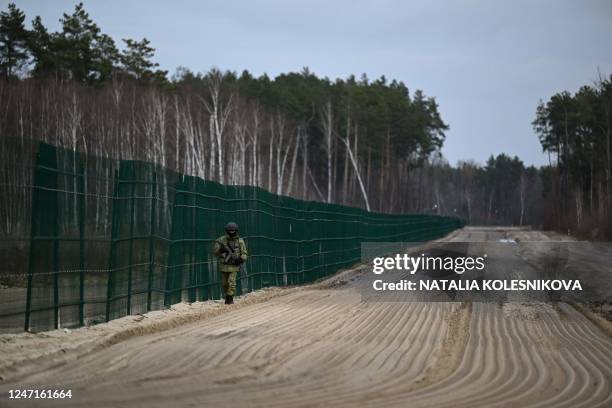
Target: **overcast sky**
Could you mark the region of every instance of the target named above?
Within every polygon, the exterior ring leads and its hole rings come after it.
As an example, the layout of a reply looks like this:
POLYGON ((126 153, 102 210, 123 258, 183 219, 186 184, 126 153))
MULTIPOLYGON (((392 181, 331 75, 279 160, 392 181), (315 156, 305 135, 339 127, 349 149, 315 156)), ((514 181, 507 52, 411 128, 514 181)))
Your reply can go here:
MULTIPOLYGON (((273 76, 283 72, 298 71, 306 65, 318 75, 333 78, 365 73, 372 79, 382 75, 404 81, 411 91, 422 89, 427 95, 436 97, 444 120, 451 126, 442 152, 452 165, 461 159, 474 159, 483 163, 489 155, 503 152, 518 156, 528 164, 543 164, 548 162, 531 127, 537 102, 565 89, 573 92, 597 79, 599 70, 605 75, 612 73, 612 0, 593 1, 548 0, 512 1, 471 0, 445 1, 357 0, 297 1, 281 0, 253 1, 152 1, 101 0, 83 2, 93 20, 119 43, 121 38, 150 39, 161 67, 173 73, 178 65, 204 72, 213 66, 240 71, 245 68, 257 75, 265 72, 273 76)), ((71 12, 77 1, 18 1, 17 5, 26 12, 27 21, 39 14, 47 27, 57 31, 62 11, 71 12)), ((4 10, 9 2, 2 0, 4 10)))

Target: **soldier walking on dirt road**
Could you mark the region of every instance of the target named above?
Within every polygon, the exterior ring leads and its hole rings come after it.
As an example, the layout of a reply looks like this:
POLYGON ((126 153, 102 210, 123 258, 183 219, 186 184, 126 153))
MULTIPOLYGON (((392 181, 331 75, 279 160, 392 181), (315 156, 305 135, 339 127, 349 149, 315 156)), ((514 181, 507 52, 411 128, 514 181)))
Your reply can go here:
POLYGON ((218 257, 219 261, 219 269, 222 274, 222 283, 225 296, 225 304, 233 304, 233 296, 235 295, 237 275, 240 269, 240 265, 246 261, 248 256, 247 249, 244 240, 239 237, 239 232, 238 225, 233 222, 229 222, 225 228, 226 234, 220 237, 215 241, 214 250, 214 255, 218 257))

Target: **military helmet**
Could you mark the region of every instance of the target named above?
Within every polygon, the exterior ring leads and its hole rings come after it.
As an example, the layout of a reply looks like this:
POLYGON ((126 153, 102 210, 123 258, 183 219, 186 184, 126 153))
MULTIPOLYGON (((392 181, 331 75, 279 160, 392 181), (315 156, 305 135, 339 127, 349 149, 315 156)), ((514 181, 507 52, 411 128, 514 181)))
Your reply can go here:
POLYGON ((239 230, 238 225, 234 222, 230 222, 226 224, 225 229, 226 232, 238 232, 239 230))

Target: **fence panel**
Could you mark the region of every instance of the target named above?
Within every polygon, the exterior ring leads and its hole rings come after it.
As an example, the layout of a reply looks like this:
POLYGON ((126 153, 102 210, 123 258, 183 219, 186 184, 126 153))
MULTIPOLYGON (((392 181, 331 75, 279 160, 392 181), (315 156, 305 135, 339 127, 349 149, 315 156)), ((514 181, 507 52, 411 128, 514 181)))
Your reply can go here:
MULTIPOLYGON (((37 150, 35 166, 30 165, 33 181, 30 191, 29 217, 20 224, 31 226, 24 249, 16 252, 8 263, 21 273, 16 279, 1 271, 0 331, 17 331, 19 327, 37 331, 87 325, 170 306, 179 302, 191 302, 222 298, 220 276, 212 250, 213 240, 223 233, 224 225, 231 220, 239 224, 250 254, 238 279, 238 295, 268 286, 285 286, 311 282, 360 261, 361 242, 424 241, 440 237, 463 225, 457 218, 415 214, 396 215, 372 213, 357 208, 299 200, 274 194, 253 186, 227 186, 174 172, 151 163, 117 160, 88 156, 42 143, 29 145, 29 152, 37 150)), ((11 193, 9 180, 2 180, 2 190, 11 193)))

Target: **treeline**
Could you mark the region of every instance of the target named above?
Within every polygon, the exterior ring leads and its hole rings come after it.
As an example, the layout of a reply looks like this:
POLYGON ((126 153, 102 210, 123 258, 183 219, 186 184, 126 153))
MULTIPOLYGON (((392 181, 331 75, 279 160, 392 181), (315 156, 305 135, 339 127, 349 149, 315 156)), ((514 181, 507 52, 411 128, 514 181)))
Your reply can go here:
POLYGON ((434 205, 429 211, 435 213, 457 215, 470 224, 485 225, 508 225, 542 227, 541 220, 544 203, 542 192, 543 181, 546 177, 546 170, 526 165, 517 157, 510 157, 504 153, 497 156, 491 156, 483 166, 471 161, 460 161, 455 168, 442 159, 431 160, 424 165, 425 179, 432 181, 431 188, 426 191, 425 201, 434 205))
POLYGON ((59 19, 62 29, 58 32, 49 32, 39 15, 31 21, 31 29, 27 29, 25 23, 26 16, 14 3, 10 3, 7 10, 0 13, 0 72, 5 79, 27 76, 38 78, 52 77, 61 80, 71 80, 92 85, 102 85, 119 73, 130 76, 142 82, 154 82, 165 83, 167 72, 157 69, 158 64, 151 61, 154 51, 146 37, 139 41, 131 39, 123 39, 124 49, 119 51, 113 38, 103 33, 85 10, 82 3, 77 4, 72 14, 66 13, 59 19))
POLYGON ((331 80, 318 77, 305 68, 302 72, 285 74, 270 79, 267 75, 256 77, 245 71, 240 74, 213 69, 201 75, 180 68, 170 80, 151 60, 154 52, 146 39, 141 42, 126 40, 126 49, 119 53, 110 37, 102 33, 79 3, 72 14, 63 14, 61 32, 49 33, 38 16, 33 20, 31 30, 25 28, 25 15, 13 4, 1 16, 0 39, 4 79, 0 86, 0 96, 3 100, 0 127, 3 135, 41 139, 54 144, 105 156, 154 161, 182 172, 225 183, 258 185, 279 194, 359 206, 378 211, 417 211, 431 205, 419 199, 418 189, 427 189, 429 184, 423 180, 423 173, 412 173, 441 148, 448 127, 440 116, 435 99, 418 90, 411 94, 405 84, 383 78, 371 80, 366 77, 331 80))
MULTIPOLYGON (((383 212, 425 212, 458 216, 473 224, 529 225, 584 232, 592 225, 607 225, 610 191, 610 81, 602 81, 598 87, 586 87, 574 97, 564 92, 539 107, 535 124, 544 148, 556 158, 544 168, 526 167, 517 157, 492 156, 484 166, 468 161, 451 168, 440 153, 448 126, 441 117, 436 100, 397 81, 353 76, 343 79, 322 78, 307 70, 270 77, 213 69, 201 74, 180 67, 171 78, 153 62, 154 50, 148 40, 125 39, 122 51, 92 20, 81 4, 60 19, 61 31, 49 33, 38 16, 27 29, 24 13, 12 4, 0 16, 0 128, 1 136, 40 140, 99 156, 152 161, 177 171, 228 184, 248 184, 298 198, 350 205, 383 212)), ((10 166, 16 161, 5 148, 2 155, 5 186, 17 185, 28 177, 10 166)), ((5 235, 17 213, 28 210, 28 203, 12 200, 1 218, 6 220, 5 235)))
POLYGON ((612 157, 611 153, 612 101, 612 75, 608 78, 600 78, 593 86, 584 86, 573 95, 566 91, 554 95, 547 101, 539 104, 533 124, 544 150, 549 153, 550 161, 544 192, 547 207, 544 220, 546 226, 560 230, 578 231, 594 237, 612 237, 612 215, 611 211, 612 195, 612 157))
POLYGON ((547 102, 541 101, 537 107, 533 126, 543 149, 549 156, 549 165, 538 168, 527 167, 516 157, 512 159, 504 155, 489 159, 483 168, 470 163, 460 163, 457 169, 448 168, 449 173, 460 173, 452 182, 460 192, 459 196, 449 193, 462 210, 465 217, 475 223, 517 225, 527 224, 546 229, 551 229, 588 239, 611 239, 612 233, 612 77, 600 77, 593 85, 583 86, 575 94, 565 91, 555 94, 547 102), (478 208, 475 213, 471 208, 475 203, 478 208))

